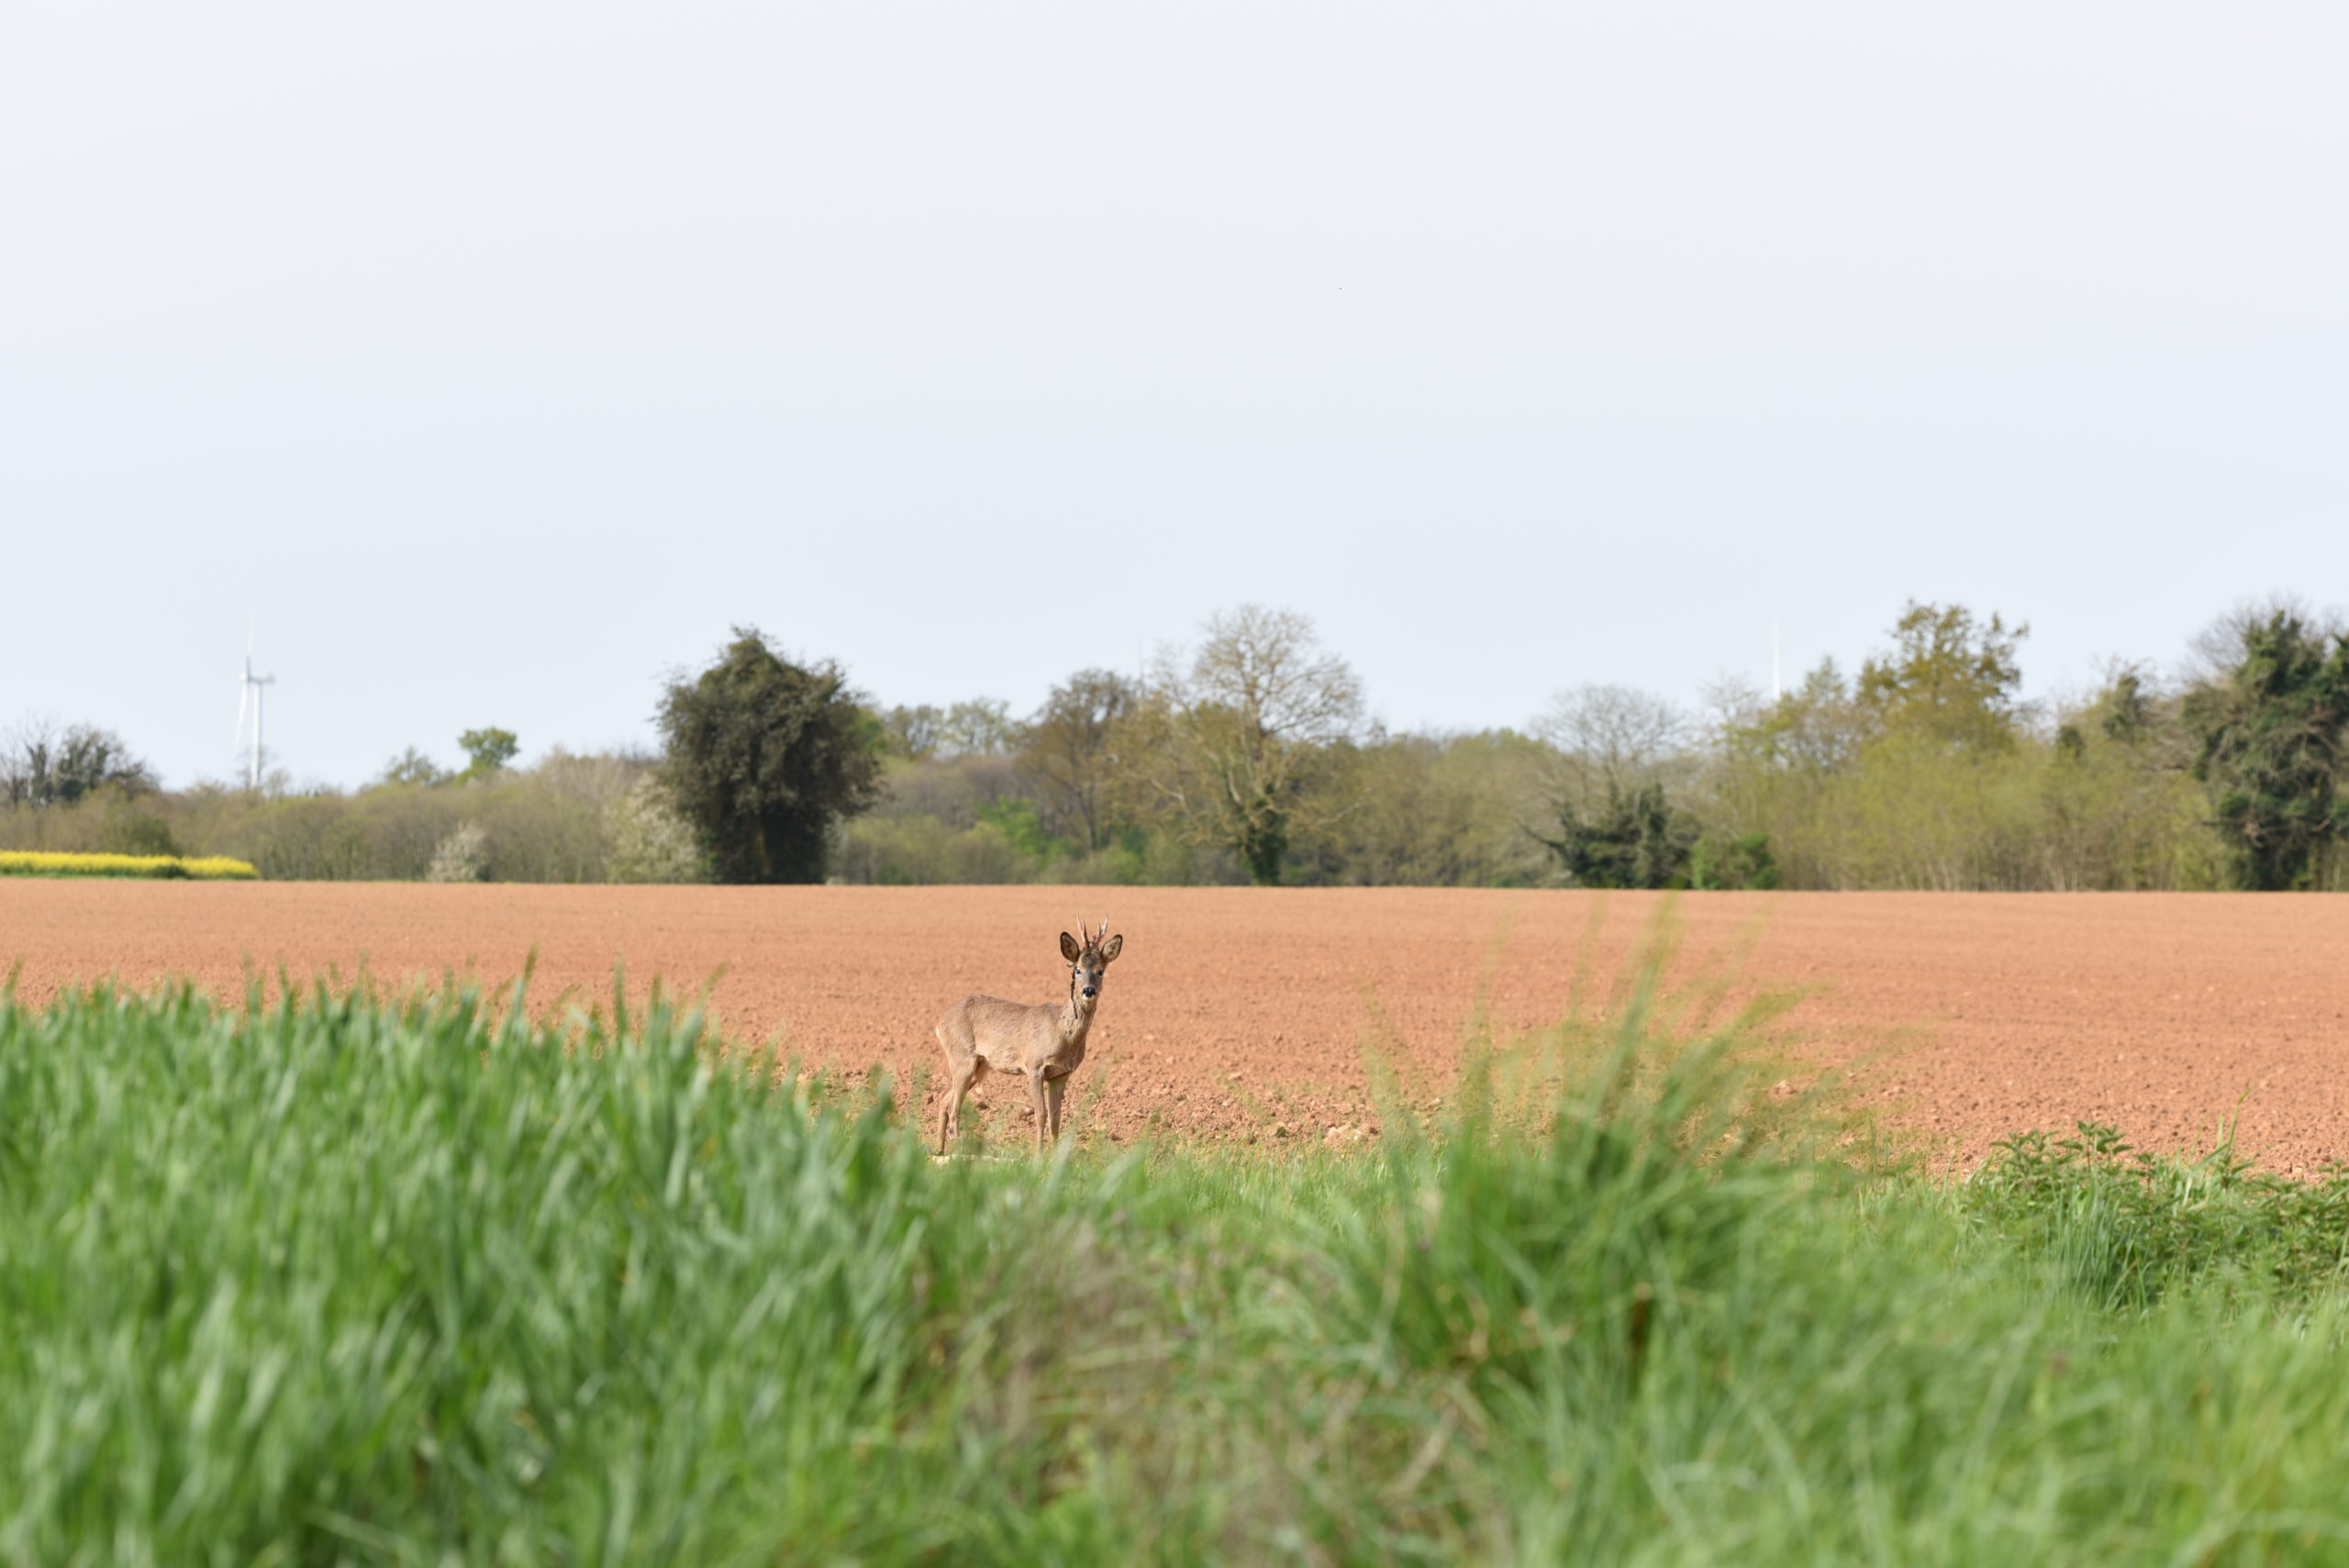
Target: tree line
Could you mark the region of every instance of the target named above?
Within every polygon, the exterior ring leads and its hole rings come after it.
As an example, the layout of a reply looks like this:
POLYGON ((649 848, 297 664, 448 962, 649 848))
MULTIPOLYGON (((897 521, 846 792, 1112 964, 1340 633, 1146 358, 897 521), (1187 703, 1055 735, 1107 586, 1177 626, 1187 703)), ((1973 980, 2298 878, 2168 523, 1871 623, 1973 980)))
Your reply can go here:
POLYGON ((167 792, 116 735, 92 727, 25 726, 0 751, 0 847, 236 854, 272 877, 547 881, 1404 884, 1973 889, 2339 888, 2349 881, 2341 816, 2343 728, 2349 725, 2349 626, 2281 600, 2237 609, 2203 633, 2177 674, 2116 663, 2090 693, 2047 706, 2021 701, 2019 649, 2029 629, 1960 606, 1910 603, 1852 675, 1830 659, 1775 697, 1728 682, 1694 714, 1630 687, 1588 684, 1565 691, 1521 729, 1392 734, 1368 717, 1360 679, 1301 615, 1248 605, 1211 617, 1193 646, 1167 651, 1141 671, 1076 670, 1025 717, 997 700, 885 707, 855 689, 835 662, 795 660, 755 628, 738 628, 710 664, 671 679, 657 710, 658 751, 549 755, 525 769, 511 730, 466 730, 457 770, 409 748, 358 791, 294 790, 277 774, 258 793, 221 783, 167 792))

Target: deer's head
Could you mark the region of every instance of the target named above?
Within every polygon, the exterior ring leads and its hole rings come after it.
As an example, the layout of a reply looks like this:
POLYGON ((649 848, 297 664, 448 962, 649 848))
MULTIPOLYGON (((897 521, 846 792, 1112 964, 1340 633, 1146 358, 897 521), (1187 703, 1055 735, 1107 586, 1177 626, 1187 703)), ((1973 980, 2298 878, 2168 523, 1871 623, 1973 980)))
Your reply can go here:
POLYGON ((1106 918, 1097 933, 1085 934, 1082 921, 1078 927, 1082 940, 1063 930, 1060 937, 1061 951, 1072 967, 1072 997, 1081 1005, 1093 1003, 1098 996, 1107 965, 1118 956, 1122 947, 1122 935, 1109 936, 1106 918))

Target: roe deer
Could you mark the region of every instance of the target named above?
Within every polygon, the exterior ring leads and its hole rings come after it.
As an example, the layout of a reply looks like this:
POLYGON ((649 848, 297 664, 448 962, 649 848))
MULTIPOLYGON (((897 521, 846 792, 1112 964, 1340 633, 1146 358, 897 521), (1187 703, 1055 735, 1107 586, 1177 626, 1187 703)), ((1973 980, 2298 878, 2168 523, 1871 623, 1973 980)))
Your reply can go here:
POLYGON ((950 1135, 960 1137, 962 1102, 968 1090, 993 1071, 1025 1075, 1035 1112, 1038 1151, 1059 1136, 1063 1096, 1067 1076, 1081 1063, 1107 966, 1121 951, 1122 936, 1108 936, 1106 919, 1097 933, 1060 934, 1061 953, 1072 967, 1066 1004, 1024 1005, 985 995, 968 995, 947 1009, 936 1026, 935 1034, 946 1054, 949 1080, 940 1118, 940 1155, 947 1152, 950 1135))

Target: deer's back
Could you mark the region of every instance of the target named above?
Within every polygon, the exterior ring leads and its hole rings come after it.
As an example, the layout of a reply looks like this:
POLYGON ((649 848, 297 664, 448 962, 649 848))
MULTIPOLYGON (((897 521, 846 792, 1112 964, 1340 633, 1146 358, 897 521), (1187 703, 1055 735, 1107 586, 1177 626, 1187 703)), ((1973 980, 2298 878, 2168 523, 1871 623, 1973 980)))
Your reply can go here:
POLYGON ((942 1016, 938 1026, 939 1039, 952 1050, 958 1048, 986 1060, 994 1066, 1022 1069, 1052 1057, 1060 1042, 1060 1008, 1050 1005, 1025 1005, 996 997, 973 995, 951 1006, 942 1016))

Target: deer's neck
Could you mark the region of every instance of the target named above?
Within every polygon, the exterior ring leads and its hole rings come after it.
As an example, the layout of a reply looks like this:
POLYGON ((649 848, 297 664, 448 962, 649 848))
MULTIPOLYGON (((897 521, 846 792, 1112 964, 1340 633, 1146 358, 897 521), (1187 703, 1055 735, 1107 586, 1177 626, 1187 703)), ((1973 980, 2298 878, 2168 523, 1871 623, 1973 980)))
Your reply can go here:
POLYGON ((1098 998, 1085 999, 1073 986, 1070 998, 1061 1011, 1061 1033, 1063 1040, 1072 1044, 1082 1044, 1089 1029, 1098 998))

